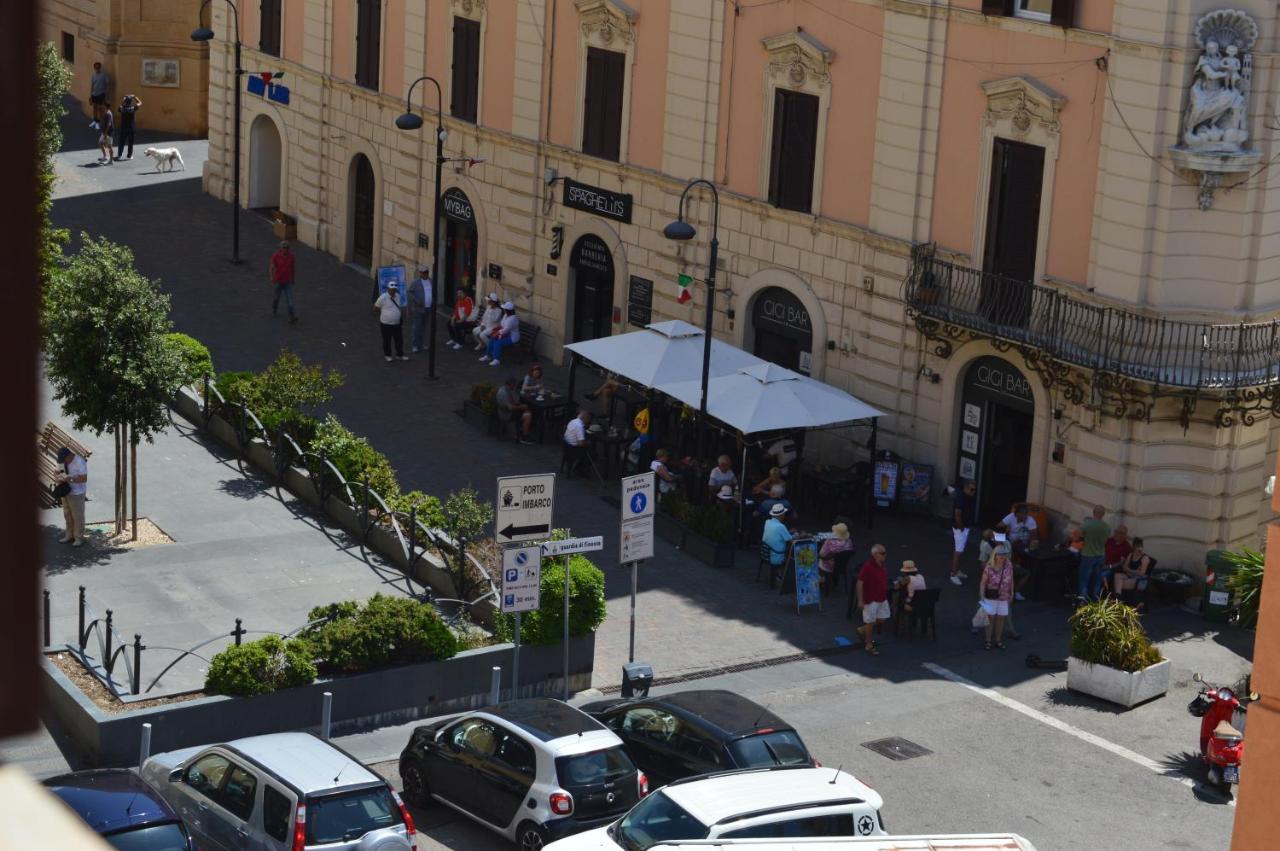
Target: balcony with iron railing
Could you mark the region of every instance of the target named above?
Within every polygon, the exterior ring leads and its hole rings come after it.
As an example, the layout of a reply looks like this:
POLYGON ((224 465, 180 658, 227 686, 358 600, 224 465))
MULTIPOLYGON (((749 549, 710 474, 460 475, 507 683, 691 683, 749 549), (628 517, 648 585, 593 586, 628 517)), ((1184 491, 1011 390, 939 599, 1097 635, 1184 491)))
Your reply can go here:
POLYGON ((909 311, 924 334, 944 340, 976 335, 1019 346, 1034 359, 1049 358, 1093 373, 1103 373, 1175 391, 1229 393, 1243 389, 1280 385, 1280 320, 1223 324, 1179 320, 1086 301, 1078 295, 966 267, 937 258, 933 244, 915 245, 905 295, 909 311))

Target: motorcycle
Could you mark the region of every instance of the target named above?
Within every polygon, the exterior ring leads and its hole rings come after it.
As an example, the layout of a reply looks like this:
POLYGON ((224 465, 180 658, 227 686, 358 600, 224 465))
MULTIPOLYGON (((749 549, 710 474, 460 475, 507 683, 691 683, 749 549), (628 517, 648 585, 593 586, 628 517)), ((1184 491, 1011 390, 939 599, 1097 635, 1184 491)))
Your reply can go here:
POLYGON ((1189 714, 1201 718, 1200 735, 1200 753, 1206 765, 1208 779, 1212 784, 1229 789, 1230 785, 1239 783, 1244 747, 1244 732, 1239 728, 1245 726, 1246 702, 1257 697, 1249 692, 1249 679, 1244 679, 1243 692, 1247 695, 1243 701, 1237 695, 1237 691, 1225 686, 1215 686, 1203 680, 1197 672, 1192 679, 1203 687, 1187 707, 1189 714))

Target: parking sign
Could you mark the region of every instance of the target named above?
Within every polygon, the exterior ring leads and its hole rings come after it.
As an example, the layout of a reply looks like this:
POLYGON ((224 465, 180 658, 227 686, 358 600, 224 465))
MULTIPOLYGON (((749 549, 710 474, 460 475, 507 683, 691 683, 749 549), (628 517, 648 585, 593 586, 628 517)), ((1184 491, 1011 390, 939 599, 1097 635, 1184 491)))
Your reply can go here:
POLYGON ((514 546, 504 549, 503 556, 501 599, 501 612, 516 612, 531 611, 538 608, 540 599, 540 579, 541 547, 536 545, 514 546))

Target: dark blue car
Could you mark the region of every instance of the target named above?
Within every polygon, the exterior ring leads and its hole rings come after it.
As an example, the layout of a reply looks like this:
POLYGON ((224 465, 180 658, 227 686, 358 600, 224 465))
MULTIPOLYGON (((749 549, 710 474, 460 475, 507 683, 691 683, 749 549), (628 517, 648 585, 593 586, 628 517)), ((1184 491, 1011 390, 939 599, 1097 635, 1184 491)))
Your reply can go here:
POLYGON ((195 851, 195 847, 183 823, 171 807, 131 769, 98 769, 65 774, 47 779, 43 783, 109 844, 120 851, 195 851))

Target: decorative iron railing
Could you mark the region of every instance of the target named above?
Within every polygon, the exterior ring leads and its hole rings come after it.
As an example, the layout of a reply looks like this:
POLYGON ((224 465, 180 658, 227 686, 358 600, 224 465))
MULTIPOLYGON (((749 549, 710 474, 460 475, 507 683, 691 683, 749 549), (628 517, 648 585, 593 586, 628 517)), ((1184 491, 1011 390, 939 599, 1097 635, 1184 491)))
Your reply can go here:
POLYGON ((1227 324, 1199 323, 1141 314, 1130 310, 1090 303, 1068 293, 937 259, 932 244, 915 245, 904 298, 919 330, 937 342, 937 354, 950 354, 951 342, 970 336, 984 336, 1019 346, 1029 358, 1051 359, 1089 371, 1112 375, 1170 389, 1228 392, 1280 384, 1280 321, 1227 324))

